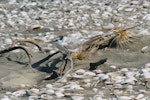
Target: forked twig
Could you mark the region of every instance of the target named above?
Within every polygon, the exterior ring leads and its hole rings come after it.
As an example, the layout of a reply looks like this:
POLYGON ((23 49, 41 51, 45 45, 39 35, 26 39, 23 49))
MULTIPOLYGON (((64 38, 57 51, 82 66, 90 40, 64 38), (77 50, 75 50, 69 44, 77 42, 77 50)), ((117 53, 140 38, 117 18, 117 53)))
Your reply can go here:
POLYGON ((29 61, 29 66, 31 66, 31 60, 32 62, 31 58, 32 56, 24 47, 20 46, 16 46, 14 47, 10 47, 6 49, 0 51, 0 54, 6 53, 17 49, 23 49, 21 50, 25 51, 26 55, 27 54, 29 61))

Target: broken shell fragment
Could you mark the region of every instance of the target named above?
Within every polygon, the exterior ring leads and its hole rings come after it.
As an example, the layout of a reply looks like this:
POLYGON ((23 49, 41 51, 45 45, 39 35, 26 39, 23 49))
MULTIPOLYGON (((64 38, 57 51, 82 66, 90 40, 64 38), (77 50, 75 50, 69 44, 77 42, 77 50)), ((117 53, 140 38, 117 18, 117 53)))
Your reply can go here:
POLYGON ((44 27, 38 24, 37 25, 33 25, 28 28, 31 30, 42 29, 44 27))

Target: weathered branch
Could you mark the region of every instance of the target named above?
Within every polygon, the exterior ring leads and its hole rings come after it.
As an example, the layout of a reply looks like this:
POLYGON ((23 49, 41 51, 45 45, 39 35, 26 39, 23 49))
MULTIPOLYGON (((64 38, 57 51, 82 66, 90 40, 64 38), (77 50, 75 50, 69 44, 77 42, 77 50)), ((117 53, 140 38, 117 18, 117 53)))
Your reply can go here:
POLYGON ((24 42, 30 43, 38 47, 39 50, 42 51, 42 48, 36 41, 28 39, 17 39, 13 41, 13 45, 17 43, 24 42))
POLYGON ((14 47, 10 47, 6 49, 0 51, 0 54, 7 53, 14 50, 19 49, 23 49, 21 50, 25 51, 26 55, 27 54, 29 61, 29 65, 31 65, 31 58, 32 56, 24 47, 20 46, 16 46, 14 47))

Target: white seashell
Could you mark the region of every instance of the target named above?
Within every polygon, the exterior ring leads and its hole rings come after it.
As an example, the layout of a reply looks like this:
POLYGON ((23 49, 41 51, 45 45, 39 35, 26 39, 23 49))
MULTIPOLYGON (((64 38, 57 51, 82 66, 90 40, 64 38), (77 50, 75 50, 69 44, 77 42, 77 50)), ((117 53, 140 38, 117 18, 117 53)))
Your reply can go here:
POLYGON ((16 3, 17 0, 8 0, 9 5, 10 4, 12 4, 16 3))
POLYGON ((50 54, 52 54, 56 52, 55 50, 50 50, 50 54))
POLYGON ((37 96, 30 96, 29 95, 28 100, 36 100, 40 98, 37 96))
POLYGON ((93 72, 85 72, 84 75, 87 76, 95 76, 97 75, 93 72))
POLYGON ((142 53, 146 52, 148 48, 148 46, 144 46, 141 50, 142 53))
POLYGON ((84 100, 84 97, 78 96, 71 96, 72 100, 84 100))
POLYGON ((135 78, 131 77, 133 78, 125 79, 123 83, 131 84, 135 84, 135 78))
POLYGON ((139 100, 141 100, 144 96, 144 94, 140 94, 134 99, 139 100))
POLYGON ((43 94, 41 95, 41 99, 48 100, 54 99, 53 98, 53 97, 49 95, 43 94))
POLYGON ((50 89, 49 89, 45 91, 47 95, 48 94, 54 94, 56 92, 54 90, 50 89))
POLYGON ((86 72, 85 71, 84 69, 80 69, 74 72, 78 75, 82 75, 86 72))
POLYGON ((125 72, 130 71, 126 68, 123 68, 119 71, 125 72))
POLYGON ((135 74, 132 72, 128 72, 130 71, 126 72, 125 71, 125 76, 130 77, 131 77, 135 74))
POLYGON ((118 84, 114 84, 114 88, 122 88, 123 86, 124 85, 118 84))
POLYGON ((42 88, 39 90, 40 94, 43 94, 44 93, 45 95, 47 88, 42 88))
POLYGON ((81 85, 76 84, 72 84, 70 88, 72 90, 83 90, 85 89, 79 86, 81 85))
POLYGON ((60 91, 56 91, 55 94, 57 98, 60 98, 66 96, 60 91))
POLYGON ((38 24, 36 25, 29 26, 31 27, 29 29, 33 30, 36 29, 42 29, 44 27, 38 24))
POLYGON ((20 15, 24 17, 28 16, 27 12, 23 11, 19 13, 22 14, 20 15))
POLYGON ((25 88, 27 86, 24 84, 20 84, 20 87, 25 88))
POLYGON ((140 70, 144 73, 146 73, 150 72, 150 68, 144 68, 140 70))
POLYGON ((4 41, 5 44, 12 44, 12 40, 10 38, 6 38, 4 41))
POLYGON ((101 80, 105 80, 109 78, 109 76, 104 74, 98 74, 99 79, 101 80))
POLYGON ((124 10, 124 11, 129 12, 133 11, 135 9, 131 8, 127 8, 125 9, 124 10))
POLYGON ((117 99, 120 100, 132 100, 132 98, 127 96, 118 96, 117 99))
POLYGON ((143 77, 147 79, 150 78, 150 72, 145 72, 144 74, 143 72, 143 77))
POLYGON ((99 90, 97 88, 93 88, 93 90, 95 93, 99 90))
POLYGON ((104 29, 113 29, 114 27, 114 25, 112 24, 108 24, 107 26, 103 26, 104 29))
POLYGON ((146 63, 148 64, 145 64, 145 67, 150 67, 150 63, 146 63))
POLYGON ((7 23, 9 25, 12 27, 14 27, 15 26, 15 22, 11 21, 13 20, 8 20, 7 23))
POLYGON ((104 100, 101 95, 95 95, 93 98, 93 100, 104 100))
POLYGON ((5 96, 0 99, 2 100, 11 100, 9 97, 5 96))
POLYGON ((84 83, 90 83, 91 81, 91 79, 84 79, 84 81, 83 79, 84 83))
POLYGON ((96 72, 94 73, 99 74, 103 72, 102 70, 95 70, 92 72, 96 72))
POLYGON ((48 84, 47 83, 46 88, 51 89, 53 88, 53 85, 52 84, 48 84))
POLYGON ((145 20, 150 20, 150 14, 146 14, 143 18, 145 20))
POLYGON ((116 69, 116 66, 115 65, 111 65, 110 68, 116 69))
POLYGON ((87 83, 81 86, 84 88, 90 88, 92 84, 91 83, 87 83))
POLYGON ((141 29, 143 30, 139 31, 139 34, 142 35, 150 35, 150 33, 148 29, 141 29))
POLYGON ((119 84, 123 82, 124 82, 124 77, 120 76, 115 76, 117 77, 113 79, 117 85, 118 82, 119 84))
POLYGON ((20 25, 24 25, 26 23, 22 20, 18 20, 18 24, 20 25))
POLYGON ((26 94, 26 91, 24 90, 19 90, 12 93, 12 95, 16 97, 22 96, 26 94))
POLYGON ((133 91, 133 85, 128 85, 126 88, 126 90, 130 92, 133 91))
POLYGON ((33 88, 29 90, 31 91, 30 92, 37 94, 41 93, 40 92, 39 89, 33 88))
POLYGON ((118 72, 110 72, 105 75, 107 75, 111 77, 113 79, 114 79, 118 76, 120 76, 120 73, 118 72))

